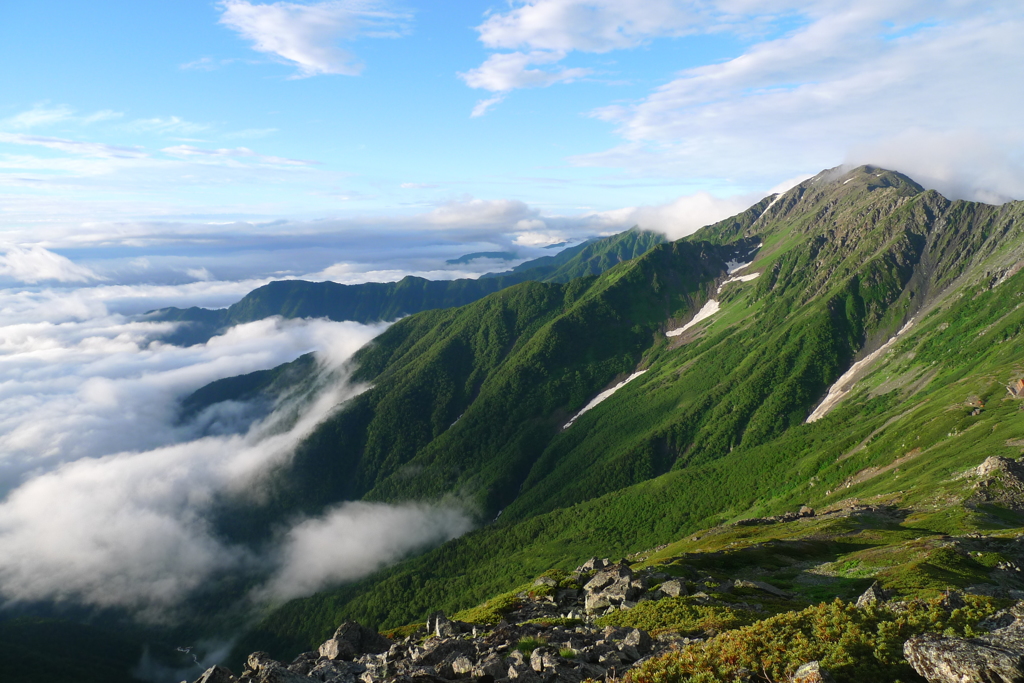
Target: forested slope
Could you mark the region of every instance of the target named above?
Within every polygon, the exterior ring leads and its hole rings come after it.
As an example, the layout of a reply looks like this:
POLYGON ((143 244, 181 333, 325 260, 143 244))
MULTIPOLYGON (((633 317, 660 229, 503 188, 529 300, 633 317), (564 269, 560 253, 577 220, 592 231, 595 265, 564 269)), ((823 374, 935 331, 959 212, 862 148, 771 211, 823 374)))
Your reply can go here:
MULTIPOLYGON (((485 519, 504 508, 499 521, 353 586, 295 602, 270 615, 243 645, 312 643, 344 616, 387 626, 422 618, 428 609, 466 607, 552 565, 567 566, 593 552, 632 552, 677 539, 681 534, 740 515, 828 503, 852 495, 885 495, 910 488, 907 503, 924 505, 957 472, 991 455, 1021 450, 1007 444, 1024 435, 1017 403, 999 400, 1019 366, 1022 278, 1021 203, 998 207, 948 200, 895 173, 865 167, 845 174, 823 173, 772 201, 610 270, 597 279, 575 281, 560 290, 535 291, 532 321, 504 339, 511 347, 474 376, 475 360, 456 372, 469 340, 490 327, 458 322, 460 310, 403 319, 360 355, 361 371, 376 387, 342 415, 362 414, 363 454, 376 453, 363 488, 370 499, 434 498, 446 491, 472 489, 485 519), (876 362, 837 409, 813 425, 803 423, 838 376, 914 320, 914 324, 876 362), (639 369, 647 371, 563 430, 568 419, 602 388, 639 369), (675 337, 664 334, 682 327, 712 297, 721 310, 675 337), (758 246, 753 264, 730 277, 725 263, 758 246), (367 450, 375 419, 389 440, 367 450), (409 462, 416 466, 416 477, 396 477, 409 462)), ((319 444, 328 450, 342 438, 338 430, 319 444)), ((937 529, 941 516, 922 523, 937 529)))

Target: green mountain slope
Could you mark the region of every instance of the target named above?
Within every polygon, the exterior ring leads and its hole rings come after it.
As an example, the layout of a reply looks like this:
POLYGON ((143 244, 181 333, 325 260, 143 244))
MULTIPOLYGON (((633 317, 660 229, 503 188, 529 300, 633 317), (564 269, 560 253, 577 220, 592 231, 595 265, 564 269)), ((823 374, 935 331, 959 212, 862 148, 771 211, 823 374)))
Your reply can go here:
MULTIPOLYGON (((984 509, 963 507, 964 483, 951 477, 991 455, 1019 455, 1024 422, 1015 400, 1003 400, 1006 383, 1024 373, 1020 364, 1024 250, 1024 203, 993 206, 948 200, 896 173, 866 167, 844 174, 825 172, 770 202, 588 280, 578 280, 529 309, 537 311, 503 356, 491 355, 478 390, 472 381, 475 359, 457 376, 451 368, 467 356, 445 330, 470 338, 475 327, 456 324, 459 310, 403 319, 360 355, 364 377, 376 383, 366 400, 341 415, 361 413, 367 447, 375 419, 389 428, 363 486, 370 499, 434 498, 446 492, 468 492, 487 518, 503 509, 500 521, 352 586, 289 604, 267 617, 242 647, 312 643, 346 615, 384 626, 419 620, 428 610, 465 608, 553 566, 570 566, 588 555, 636 552, 737 517, 835 502, 853 496, 895 496, 918 513, 921 532, 996 524, 984 509), (911 320, 913 324, 878 357, 835 410, 813 424, 803 423, 839 375, 884 344, 911 320), (561 426, 600 389, 638 369, 647 371, 565 429, 561 426), (724 262, 760 243, 754 263, 739 273, 759 277, 729 282, 724 262), (712 297, 721 310, 675 337, 664 333, 682 327, 712 297), (391 400, 396 407, 391 419, 376 412, 391 400), (415 477, 397 475, 408 465, 415 466, 415 477)), ((329 450, 342 433, 336 424, 319 445, 329 450)))
POLYGON ((398 282, 346 285, 330 282, 311 282, 299 280, 276 281, 256 289, 228 308, 213 310, 194 307, 186 309, 166 308, 146 313, 146 320, 183 323, 163 338, 164 342, 185 345, 203 343, 231 326, 278 315, 288 318, 326 318, 339 321, 350 320, 364 323, 390 320, 421 311, 465 305, 500 290, 525 281, 566 282, 578 276, 597 274, 622 261, 643 253, 665 240, 661 234, 634 229, 606 238, 590 241, 565 249, 555 256, 546 256, 524 263, 510 271, 492 274, 476 279, 434 281, 409 275, 398 282))

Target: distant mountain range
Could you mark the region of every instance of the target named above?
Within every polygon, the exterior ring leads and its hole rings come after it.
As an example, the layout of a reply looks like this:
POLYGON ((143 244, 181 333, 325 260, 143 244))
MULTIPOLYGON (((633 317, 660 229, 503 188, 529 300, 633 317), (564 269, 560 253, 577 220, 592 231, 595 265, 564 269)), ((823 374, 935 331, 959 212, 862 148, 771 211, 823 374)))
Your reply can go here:
MULTIPOLYGON (((348 320, 365 323, 391 320, 425 310, 465 305, 504 288, 526 281, 565 282, 577 277, 598 274, 623 261, 632 259, 665 240, 661 234, 634 229, 608 238, 593 240, 565 249, 554 256, 547 256, 525 262, 507 272, 487 274, 478 279, 434 280, 408 276, 396 282, 344 285, 332 282, 311 282, 299 280, 275 281, 253 291, 227 309, 165 308, 146 313, 145 320, 180 322, 174 332, 162 337, 162 341, 179 345, 191 345, 201 343, 235 325, 278 315, 288 318, 326 318, 339 321, 348 320)), ((470 254, 463 258, 477 257, 482 254, 470 254)))

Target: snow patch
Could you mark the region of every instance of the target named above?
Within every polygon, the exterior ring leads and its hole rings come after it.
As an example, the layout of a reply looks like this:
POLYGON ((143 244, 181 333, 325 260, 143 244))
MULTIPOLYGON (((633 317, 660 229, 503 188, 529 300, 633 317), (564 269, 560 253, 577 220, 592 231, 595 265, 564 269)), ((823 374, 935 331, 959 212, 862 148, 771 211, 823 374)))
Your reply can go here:
MULTIPOLYGON (((720 294, 725 285, 735 282, 747 282, 758 278, 761 273, 751 273, 751 274, 735 276, 727 280, 720 285, 717 291, 720 294)), ((744 265, 750 265, 749 263, 744 265)))
MULTIPOLYGON (((671 337, 675 337, 680 335, 688 329, 700 322, 712 316, 720 310, 720 303, 715 299, 709 299, 707 302, 689 322, 679 328, 666 332, 666 336, 671 337)), ((759 277, 760 273, 752 273, 752 274, 737 276, 730 278, 720 284, 716 291, 716 296, 720 295, 725 285, 735 282, 745 282, 753 280, 759 277)), ((739 270, 751 264, 745 263, 730 271, 739 270)))
POLYGON ((648 370, 642 370, 634 373, 618 384, 611 388, 600 393, 595 397, 582 409, 563 426, 563 430, 568 428, 582 415, 592 409, 615 393, 617 391, 633 380, 644 374, 648 370))
POLYGON ((782 199, 785 193, 779 193, 773 200, 765 209, 762 215, 769 209, 782 199))
POLYGON ((698 323, 712 316, 720 310, 720 306, 718 301, 714 299, 710 299, 694 317, 691 321, 679 328, 666 332, 666 336, 671 337, 678 336, 698 323))
POLYGON ((844 185, 854 180, 854 178, 850 178, 846 180, 841 184, 845 184, 844 185))
POLYGON ((914 319, 910 319, 897 333, 878 349, 863 359, 853 364, 830 388, 825 398, 806 419, 805 423, 812 423, 822 418, 852 389, 858 374, 888 350, 896 340, 908 330, 914 324, 914 319))

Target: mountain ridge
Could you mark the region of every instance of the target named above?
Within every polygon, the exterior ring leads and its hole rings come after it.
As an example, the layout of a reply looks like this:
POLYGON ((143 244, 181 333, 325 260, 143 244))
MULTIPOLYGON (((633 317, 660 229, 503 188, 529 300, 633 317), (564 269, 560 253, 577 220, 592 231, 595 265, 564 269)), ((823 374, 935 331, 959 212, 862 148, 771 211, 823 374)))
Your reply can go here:
POLYGON ((563 250, 556 255, 539 257, 501 273, 488 273, 476 279, 432 280, 409 275, 396 282, 372 282, 348 285, 327 281, 279 280, 257 288, 226 309, 166 308, 147 312, 142 318, 147 321, 180 323, 176 329, 160 338, 166 343, 189 345, 203 343, 232 326, 277 315, 287 318, 325 318, 338 321, 349 320, 364 323, 394 320, 406 315, 429 309, 460 306, 524 281, 565 282, 582 275, 596 275, 617 263, 643 253, 665 239, 658 233, 634 229, 605 238, 591 240, 563 250))

